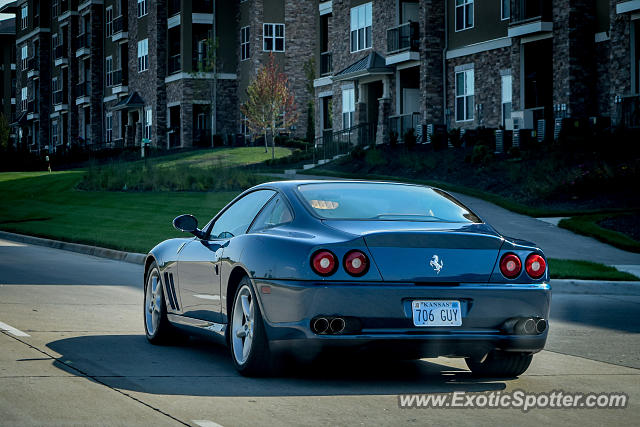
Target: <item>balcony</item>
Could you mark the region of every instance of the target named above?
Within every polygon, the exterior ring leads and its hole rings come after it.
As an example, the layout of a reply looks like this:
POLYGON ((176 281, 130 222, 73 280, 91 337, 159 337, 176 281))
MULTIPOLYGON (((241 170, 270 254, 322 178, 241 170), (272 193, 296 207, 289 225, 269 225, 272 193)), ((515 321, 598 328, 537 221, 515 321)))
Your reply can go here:
POLYGON ((53 105, 58 105, 63 103, 63 91, 61 90, 57 90, 59 91, 54 91, 52 95, 53 101, 53 105))
POLYGON ((89 81, 85 81, 77 84, 76 87, 77 96, 76 97, 76 105, 86 104, 90 103, 91 85, 89 81))
POLYGON ((30 120, 39 119, 39 104, 35 101, 37 100, 33 99, 27 102, 27 120, 30 120))
POLYGON ((631 95, 627 96, 624 96, 619 99, 620 122, 622 126, 629 128, 640 128, 640 95, 631 95))
POLYGON ((59 90, 52 93, 53 98, 54 112, 59 112, 64 110, 68 110, 67 95, 67 90, 59 90))
POLYGON ((55 66, 68 65, 69 63, 67 50, 67 46, 65 45, 59 45, 55 47, 54 55, 55 61, 55 66))
POLYGON ((320 16, 326 15, 328 14, 332 14, 332 1, 330 0, 320 0, 319 3, 319 12, 320 16))
POLYGON ((324 52, 320 54, 320 75, 323 76, 329 75, 331 74, 333 70, 332 65, 332 53, 330 52, 324 52))
POLYGON ((123 43, 128 41, 128 24, 127 20, 125 16, 122 15, 117 17, 113 21, 113 27, 112 42, 119 42, 123 43))
POLYGON ((168 3, 168 17, 172 17, 172 16, 180 14, 181 10, 181 0, 169 0, 168 3))
POLYGON ((551 32, 553 28, 551 2, 548 0, 517 0, 511 5, 515 6, 511 12, 511 19, 509 24, 508 37, 519 37, 538 34, 551 32))
POLYGON ((181 56, 182 55, 178 54, 169 57, 168 66, 168 73, 169 75, 174 74, 181 72, 181 56))
POLYGON ((640 0, 619 0, 616 6, 616 14, 634 13, 640 11, 640 0))
POLYGON ((76 51, 76 58, 80 57, 90 55, 90 33, 83 33, 77 36, 78 44, 78 48, 76 51))
POLYGON ((39 76, 39 66, 38 57, 33 57, 28 60, 27 74, 27 78, 38 78, 39 76))
POLYGON ((404 135, 411 129, 415 131, 419 125, 421 116, 420 113, 412 113, 410 114, 405 114, 393 116, 389 117, 390 132, 394 132, 397 136, 399 141, 404 141, 404 135))
POLYGON ((192 3, 192 12, 195 13, 209 14, 213 14, 213 1, 211 0, 193 0, 192 3))
POLYGON ((124 94, 128 93, 128 85, 127 70, 125 67, 124 71, 121 69, 113 71, 113 81, 112 94, 124 94))
POLYGON ((387 52, 386 65, 390 65, 406 61, 419 60, 419 22, 406 22, 404 24, 387 29, 387 52))

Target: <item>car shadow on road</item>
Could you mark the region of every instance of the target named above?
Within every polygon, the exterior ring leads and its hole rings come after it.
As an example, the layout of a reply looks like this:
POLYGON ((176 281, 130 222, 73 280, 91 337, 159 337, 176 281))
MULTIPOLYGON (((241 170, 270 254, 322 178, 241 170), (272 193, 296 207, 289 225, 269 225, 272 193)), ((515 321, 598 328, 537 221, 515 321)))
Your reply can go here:
POLYGON ((55 363, 57 367, 75 375, 83 376, 118 389, 154 394, 206 396, 311 396, 356 395, 388 395, 410 393, 443 393, 457 391, 472 391, 476 392, 504 390, 506 386, 505 382, 473 378, 469 371, 422 360, 408 361, 362 360, 327 360, 317 363, 306 363, 291 365, 277 376, 260 378, 241 377, 234 368, 227 348, 222 345, 198 339, 191 339, 180 344, 168 346, 157 346, 149 344, 143 335, 92 335, 68 338, 48 343, 47 347, 61 355, 55 363))

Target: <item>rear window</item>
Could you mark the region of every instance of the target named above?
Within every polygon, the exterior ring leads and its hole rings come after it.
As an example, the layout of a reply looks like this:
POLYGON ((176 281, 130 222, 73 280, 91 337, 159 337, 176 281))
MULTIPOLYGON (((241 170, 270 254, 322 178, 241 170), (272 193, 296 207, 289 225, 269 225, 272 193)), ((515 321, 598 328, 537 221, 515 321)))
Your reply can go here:
POLYGON ((320 217, 329 219, 366 220, 411 221, 432 222, 482 222, 479 218, 460 203, 447 194, 439 190, 423 186, 387 183, 340 182, 321 183, 304 184, 297 186, 299 191, 310 210, 320 217))

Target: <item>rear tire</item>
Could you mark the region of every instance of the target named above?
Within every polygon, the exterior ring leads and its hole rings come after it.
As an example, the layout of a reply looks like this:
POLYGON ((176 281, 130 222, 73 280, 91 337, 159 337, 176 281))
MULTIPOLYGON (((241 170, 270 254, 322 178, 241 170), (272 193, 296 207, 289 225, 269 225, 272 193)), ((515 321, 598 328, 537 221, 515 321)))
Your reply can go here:
POLYGON ((249 278, 245 276, 241 281, 234 296, 234 301, 231 312, 228 332, 229 346, 232 360, 239 373, 245 376, 263 376, 271 373, 271 354, 260 308, 249 278))
POLYGON ((500 378, 515 377, 524 373, 531 363, 533 355, 529 353, 508 352, 498 351, 493 351, 488 355, 484 361, 480 362, 467 358, 465 362, 474 375, 478 376, 500 378))
POLYGON ((144 294, 143 313, 146 337, 153 344, 165 344, 170 340, 174 332, 167 318, 167 311, 164 293, 164 288, 159 270, 157 265, 154 261, 150 267, 145 281, 144 294))

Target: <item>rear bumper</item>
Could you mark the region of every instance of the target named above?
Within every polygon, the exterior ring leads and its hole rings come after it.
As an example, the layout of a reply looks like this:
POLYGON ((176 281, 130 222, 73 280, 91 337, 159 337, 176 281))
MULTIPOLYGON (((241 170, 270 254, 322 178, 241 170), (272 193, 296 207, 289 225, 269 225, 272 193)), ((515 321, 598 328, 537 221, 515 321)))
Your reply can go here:
POLYGON ((297 352, 317 353, 328 347, 355 347, 402 350, 425 357, 448 356, 477 356, 496 349, 507 351, 538 352, 545 346, 548 330, 538 335, 519 335, 506 333, 502 328, 505 320, 516 317, 538 317, 548 319, 551 296, 549 284, 461 284, 457 286, 422 286, 398 283, 326 283, 267 280, 256 279, 255 283, 269 339, 274 349, 291 349, 297 352), (412 317, 411 302, 418 299, 455 300, 461 301, 462 315, 462 327, 414 327, 412 317), (340 335, 317 335, 311 329, 311 320, 318 316, 340 316, 358 319, 361 326, 356 332, 340 335), (270 293, 262 292, 263 286, 268 286, 270 293))

